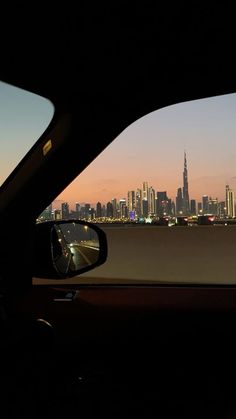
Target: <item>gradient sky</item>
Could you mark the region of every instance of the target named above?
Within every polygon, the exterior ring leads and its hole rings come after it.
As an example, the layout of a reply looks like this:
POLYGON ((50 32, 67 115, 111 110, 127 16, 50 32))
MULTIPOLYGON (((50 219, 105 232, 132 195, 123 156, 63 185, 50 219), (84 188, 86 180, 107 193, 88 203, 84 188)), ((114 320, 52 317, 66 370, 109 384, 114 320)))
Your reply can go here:
MULTIPOLYGON (((184 152, 186 149, 188 168, 189 190, 190 199, 201 200, 203 193, 221 200, 225 200, 225 186, 227 182, 236 194, 236 94, 231 94, 195 101, 187 102, 162 109, 147 115, 135 122, 121 133, 105 151, 93 162, 55 199, 54 207, 60 207, 61 202, 68 201, 72 209, 75 202, 95 204, 99 201, 105 204, 113 198, 119 199, 127 196, 127 191, 140 188, 144 180, 157 191, 167 191, 169 197, 175 200, 177 187, 182 186, 182 179, 184 152)), ((0 181, 2 182, 47 127, 53 115, 54 109, 52 105, 48 100, 0 82, 0 143, 2 159, 0 169, 0 181)))
POLYGON ((93 162, 82 173, 58 198, 54 205, 60 205, 61 201, 68 201, 71 206, 75 202, 95 204, 99 201, 105 204, 113 198, 119 199, 127 196, 127 191, 141 187, 143 181, 147 181, 156 191, 167 191, 169 197, 175 200, 177 188, 183 185, 182 179, 184 155, 184 149, 187 154, 189 189, 190 198, 200 201, 203 193, 223 201, 225 197, 225 186, 227 182, 236 193, 236 94, 230 94, 171 106, 151 113, 136 121, 120 134, 106 150, 93 162))

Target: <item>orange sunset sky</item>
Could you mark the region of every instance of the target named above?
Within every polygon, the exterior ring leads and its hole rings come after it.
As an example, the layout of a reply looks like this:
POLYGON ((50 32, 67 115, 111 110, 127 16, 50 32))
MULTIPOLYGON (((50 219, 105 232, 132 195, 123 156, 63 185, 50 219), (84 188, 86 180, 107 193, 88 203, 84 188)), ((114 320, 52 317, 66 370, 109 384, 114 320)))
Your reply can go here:
POLYGON ((140 188, 144 180, 157 191, 167 191, 169 198, 175 199, 177 188, 183 185, 182 175, 185 149, 187 154, 189 189, 190 198, 200 201, 204 194, 220 200, 225 200, 225 185, 229 184, 232 189, 236 191, 236 94, 222 96, 174 105, 151 113, 136 121, 121 133, 100 156, 85 169, 55 200, 54 206, 59 207, 62 202, 67 201, 73 210, 75 202, 95 204, 99 201, 104 204, 113 198, 127 197, 127 191, 140 188))

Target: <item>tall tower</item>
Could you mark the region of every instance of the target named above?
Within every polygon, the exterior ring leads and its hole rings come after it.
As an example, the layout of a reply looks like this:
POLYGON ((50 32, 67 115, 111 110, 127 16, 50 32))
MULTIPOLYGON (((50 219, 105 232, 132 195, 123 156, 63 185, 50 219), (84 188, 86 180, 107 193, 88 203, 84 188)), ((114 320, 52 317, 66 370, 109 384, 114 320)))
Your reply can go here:
POLYGON ((229 187, 229 185, 226 185, 226 215, 231 218, 234 218, 235 216, 234 198, 234 193, 229 187))
POLYGON ((184 163, 183 180, 183 212, 185 215, 189 214, 189 200, 188 183, 188 176, 187 165, 186 152, 184 152, 184 163))

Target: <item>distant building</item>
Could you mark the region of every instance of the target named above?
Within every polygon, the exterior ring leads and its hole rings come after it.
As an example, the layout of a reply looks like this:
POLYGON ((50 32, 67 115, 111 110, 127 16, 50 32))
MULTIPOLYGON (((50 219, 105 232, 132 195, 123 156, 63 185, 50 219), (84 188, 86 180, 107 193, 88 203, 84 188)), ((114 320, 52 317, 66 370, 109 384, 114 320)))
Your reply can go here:
POLYGON ((119 203, 120 217, 121 218, 126 218, 128 215, 128 213, 126 205, 126 200, 127 199, 124 198, 120 199, 119 203))
POLYGON ((157 216, 161 217, 161 216, 165 215, 169 215, 171 212, 171 202, 169 202, 170 200, 168 199, 167 192, 165 191, 159 191, 161 192, 157 192, 156 211, 157 216))
POLYGON ((117 199, 115 198, 114 197, 111 201, 113 208, 113 217, 116 218, 117 218, 117 199))
POLYGON ((96 205, 96 217, 98 218, 102 217, 102 206, 100 202, 99 201, 96 205))
POLYGON ((129 213, 130 212, 135 211, 136 207, 136 194, 134 190, 130 191, 128 191, 128 205, 127 205, 129 213))
POLYGON ((221 218, 225 218, 226 214, 226 205, 225 201, 221 201, 220 203, 219 201, 219 217, 221 218))
POLYGON ((87 220, 91 219, 91 205, 89 203, 85 203, 84 212, 84 218, 87 220))
POLYGON ((202 211, 203 215, 205 214, 209 214, 209 199, 207 195, 203 195, 202 198, 202 211))
POLYGON ((76 218, 80 218, 81 214, 81 207, 79 203, 77 201, 75 205, 75 210, 76 218))
POLYGON ((108 202, 106 208, 106 216, 110 218, 113 218, 113 206, 111 202, 108 202))
POLYGON ((184 215, 188 215, 189 213, 189 199, 188 182, 188 176, 187 165, 186 152, 184 152, 184 163, 183 180, 183 213, 184 215))
POLYGON ((183 201, 182 188, 180 188, 182 187, 178 188, 177 192, 176 201, 176 215, 180 215, 183 214, 183 201))
POLYGON ((53 218, 52 204, 50 204, 40 215, 38 218, 43 221, 50 220, 54 219, 53 218))
POLYGON ((234 218, 235 216, 235 207, 234 198, 234 194, 233 190, 229 188, 229 185, 226 185, 226 213, 227 217, 234 218))
POLYGON ((218 216, 219 214, 219 205, 218 200, 217 198, 213 199, 210 196, 208 206, 209 210, 209 214, 215 215, 218 216))
POLYGON ((67 202, 63 202, 61 205, 61 213, 62 219, 68 219, 69 217, 69 204, 67 202))
POLYGON ((55 209, 54 212, 54 219, 57 220, 61 220, 62 218, 61 210, 59 209, 55 209))
POLYGON ((148 201, 147 199, 143 199, 142 202, 142 216, 147 218, 149 214, 147 213, 149 212, 148 209, 148 201))
POLYGON ((155 203, 156 205, 155 198, 155 191, 152 186, 148 189, 148 205, 149 215, 154 215, 156 211, 156 208, 155 203))
POLYGON ((202 215, 203 210, 202 209, 202 203, 200 202, 198 202, 197 207, 197 215, 202 215))
POLYGON ((142 194, 141 189, 137 189, 136 192, 136 215, 139 217, 143 216, 142 215, 142 194))
POLYGON ((192 199, 191 198, 190 205, 190 211, 191 215, 195 216, 196 214, 196 200, 192 199))

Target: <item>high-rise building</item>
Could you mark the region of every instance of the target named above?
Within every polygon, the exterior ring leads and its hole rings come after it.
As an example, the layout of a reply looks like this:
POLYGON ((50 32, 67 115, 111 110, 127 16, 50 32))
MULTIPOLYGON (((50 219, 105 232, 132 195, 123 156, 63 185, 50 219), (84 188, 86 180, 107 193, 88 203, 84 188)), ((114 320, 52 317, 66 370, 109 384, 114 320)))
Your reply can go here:
POLYGON ((143 182, 143 187, 141 193, 141 210, 142 216, 146 217, 149 216, 145 214, 148 214, 148 182, 143 182))
POLYGON ((143 182, 142 197, 143 200, 148 200, 148 182, 144 181, 146 182, 143 182))
POLYGON ((178 188, 177 192, 176 201, 176 215, 180 215, 183 214, 183 201, 182 188, 180 188, 182 187, 178 188))
POLYGON ((97 202, 96 207, 96 217, 98 218, 102 217, 102 206, 100 202, 97 202))
POLYGON ((186 152, 184 152, 184 163, 183 180, 183 214, 188 215, 189 213, 189 200, 188 183, 188 176, 187 165, 186 152))
POLYGON ((147 218, 148 216, 148 200, 146 199, 144 200, 142 200, 142 216, 147 218))
POLYGON ((61 210, 59 209, 55 209, 54 212, 54 219, 57 220, 61 220, 62 218, 61 210))
POLYGON ((62 219, 68 219, 69 217, 69 204, 67 202, 63 202, 61 205, 61 213, 62 219))
POLYGON ((235 216, 235 207, 234 198, 234 194, 233 190, 229 188, 229 185, 226 185, 226 216, 231 217, 229 218, 234 218, 235 216))
POLYGON ((196 200, 192 199, 191 198, 190 205, 190 211, 191 215, 196 215, 196 200))
POLYGON ((110 218, 113 218, 113 206, 111 202, 108 202, 106 208, 106 216, 110 218))
POLYGON ((77 219, 78 218, 80 218, 81 214, 81 206, 77 201, 75 205, 75 211, 77 219))
POLYGON ((154 215, 156 213, 155 200, 155 190, 151 186, 148 190, 148 207, 149 215, 154 215))
POLYGON ((169 206, 169 202, 168 198, 167 193, 166 191, 160 191, 162 192, 157 192, 156 212, 158 216, 168 215, 169 206))
POLYGON ((209 214, 209 199, 207 195, 203 195, 202 198, 202 211, 203 215, 205 214, 209 214))
POLYGON ((127 199, 124 198, 120 199, 119 204, 120 214, 120 218, 125 218, 127 215, 127 213, 126 200, 127 199))
POLYGON ((111 201, 113 208, 113 217, 116 218, 117 216, 117 199, 115 198, 114 197, 111 201))
POLYGON ((130 191, 128 191, 128 211, 130 212, 135 211, 136 207, 136 194, 134 190, 130 191))
POLYGON ((209 214, 215 215, 219 215, 219 205, 218 200, 217 198, 213 199, 210 196, 208 206, 209 210, 209 214))
POLYGON ((203 210, 202 209, 202 203, 200 202, 198 202, 197 207, 197 213, 198 215, 202 215, 203 210))
POLYGON ((91 205, 89 203, 85 203, 84 209, 84 213, 86 220, 87 220, 91 219, 91 205))
POLYGON ((141 189, 137 189, 136 192, 136 211, 137 217, 141 217, 142 215, 142 193, 141 189))
POLYGON ((226 213, 226 206, 225 201, 221 201, 220 203, 219 201, 219 217, 223 219, 224 217, 225 219, 226 213))

